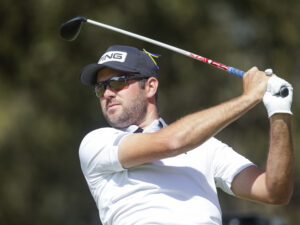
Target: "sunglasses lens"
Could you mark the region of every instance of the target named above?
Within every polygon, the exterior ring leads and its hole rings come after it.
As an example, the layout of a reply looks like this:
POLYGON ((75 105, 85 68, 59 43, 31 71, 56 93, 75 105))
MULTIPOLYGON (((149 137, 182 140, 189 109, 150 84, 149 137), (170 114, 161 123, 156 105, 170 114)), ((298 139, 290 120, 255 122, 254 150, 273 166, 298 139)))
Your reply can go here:
POLYGON ((109 86, 113 89, 117 91, 118 91, 124 88, 128 85, 126 81, 124 80, 112 80, 114 81, 110 81, 110 85, 109 86))
POLYGON ((95 89, 96 96, 99 98, 102 97, 105 91, 105 85, 98 85, 100 86, 96 86, 95 89))
MULTIPOLYGON (((128 87, 126 80, 122 79, 120 80, 111 80, 108 82, 108 86, 116 91, 118 91, 124 88, 128 87)), ((103 96, 106 89, 107 83, 106 84, 102 83, 95 86, 95 91, 96 95, 98 98, 103 96)))

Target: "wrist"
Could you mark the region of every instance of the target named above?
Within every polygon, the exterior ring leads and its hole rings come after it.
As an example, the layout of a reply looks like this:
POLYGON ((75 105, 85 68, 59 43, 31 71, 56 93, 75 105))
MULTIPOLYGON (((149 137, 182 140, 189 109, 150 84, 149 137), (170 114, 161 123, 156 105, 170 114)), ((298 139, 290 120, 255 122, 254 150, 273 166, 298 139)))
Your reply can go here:
POLYGON ((254 106, 262 101, 262 97, 257 95, 256 93, 245 93, 241 95, 242 101, 246 103, 254 106))
POLYGON ((283 113, 277 113, 273 114, 270 118, 270 121, 273 122, 280 120, 283 121, 290 122, 292 115, 293 114, 283 113))

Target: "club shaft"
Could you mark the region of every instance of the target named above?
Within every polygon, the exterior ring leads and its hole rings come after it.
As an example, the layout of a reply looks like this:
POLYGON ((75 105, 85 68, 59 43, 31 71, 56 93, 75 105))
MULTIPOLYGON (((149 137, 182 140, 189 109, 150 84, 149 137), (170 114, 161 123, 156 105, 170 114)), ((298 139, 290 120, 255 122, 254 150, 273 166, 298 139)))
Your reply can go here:
POLYGON ((237 76, 242 77, 245 72, 240 70, 233 67, 230 67, 215 61, 196 54, 190 52, 161 42, 153 39, 149 38, 121 29, 105 24, 89 19, 85 22, 98 26, 124 34, 143 41, 148 42, 153 44, 170 50, 189 57, 202 62, 213 66, 223 70, 228 71, 227 72, 237 76))
MULTIPOLYGON (((237 69, 233 67, 227 66, 218 62, 190 52, 161 42, 153 39, 149 38, 121 29, 105 24, 104 24, 90 19, 86 19, 86 21, 85 22, 101 27, 120 33, 124 34, 143 41, 165 48, 178 53, 210 65, 228 72, 229 73, 242 78, 245 73, 244 71, 237 69)), ((280 90, 279 94, 283 97, 287 96, 289 92, 287 88, 283 86, 280 90)))

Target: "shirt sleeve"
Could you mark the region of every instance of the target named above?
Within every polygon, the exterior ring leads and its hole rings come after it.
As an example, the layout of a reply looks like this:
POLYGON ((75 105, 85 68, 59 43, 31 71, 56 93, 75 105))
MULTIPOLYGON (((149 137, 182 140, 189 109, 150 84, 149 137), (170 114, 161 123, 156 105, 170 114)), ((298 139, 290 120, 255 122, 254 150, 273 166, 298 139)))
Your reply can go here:
POLYGON ((231 147, 214 138, 213 137, 212 143, 214 146, 213 167, 216 186, 220 188, 224 191, 229 194, 234 195, 231 189, 231 185, 234 178, 239 173, 246 168, 255 165, 251 161, 234 151, 231 147))
POLYGON ((80 145, 79 150, 79 155, 81 167, 83 172, 86 177, 90 177, 96 174, 103 173, 116 172, 124 170, 118 159, 118 145, 122 138, 129 134, 131 134, 112 128, 102 128, 91 132, 84 137, 80 145))

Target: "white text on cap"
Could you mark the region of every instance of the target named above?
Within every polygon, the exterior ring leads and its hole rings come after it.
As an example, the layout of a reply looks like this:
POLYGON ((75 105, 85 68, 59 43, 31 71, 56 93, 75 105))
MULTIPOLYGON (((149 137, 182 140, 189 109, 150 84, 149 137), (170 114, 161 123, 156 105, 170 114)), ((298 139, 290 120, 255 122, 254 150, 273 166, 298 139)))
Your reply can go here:
POLYGON ((112 61, 123 62, 124 62, 127 56, 127 52, 117 51, 109 51, 102 55, 98 62, 98 64, 101 64, 112 61))

